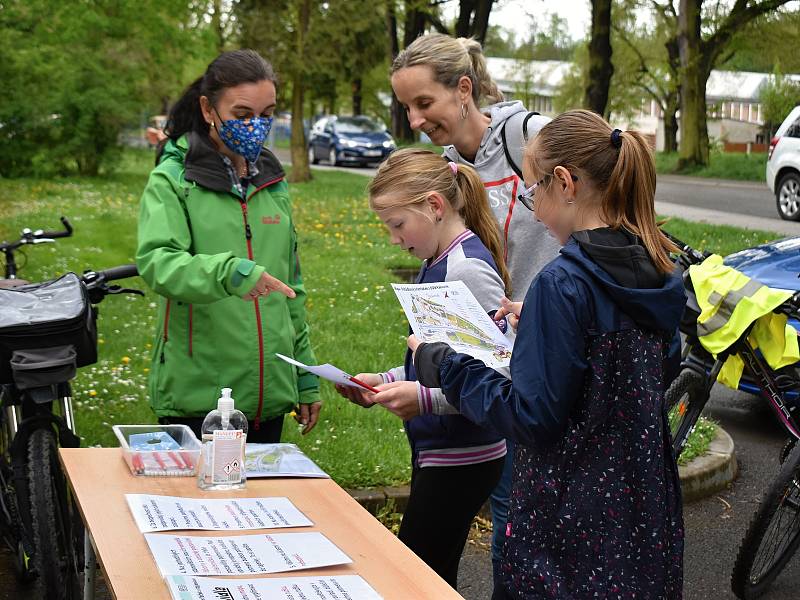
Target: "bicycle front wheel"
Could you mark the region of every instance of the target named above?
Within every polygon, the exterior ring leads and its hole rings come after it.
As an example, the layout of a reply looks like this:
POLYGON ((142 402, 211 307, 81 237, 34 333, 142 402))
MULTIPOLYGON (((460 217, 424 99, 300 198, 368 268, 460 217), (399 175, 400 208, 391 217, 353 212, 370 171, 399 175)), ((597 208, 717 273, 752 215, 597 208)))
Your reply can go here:
POLYGON ((731 582, 732 589, 738 598, 749 600, 760 597, 780 573, 800 545, 800 445, 796 445, 784 462, 776 478, 768 490, 753 518, 741 544, 732 573, 731 582))
POLYGON ((673 449, 677 460, 708 399, 706 392, 706 378, 698 372, 688 368, 683 370, 673 382, 665 394, 665 401, 668 411, 668 416, 673 449))
POLYGON ((28 442, 28 475, 34 548, 33 563, 37 576, 39 590, 42 598, 58 600, 72 600, 79 597, 76 556, 73 546, 73 532, 65 480, 58 461, 56 435, 49 427, 35 430, 30 436, 28 442))

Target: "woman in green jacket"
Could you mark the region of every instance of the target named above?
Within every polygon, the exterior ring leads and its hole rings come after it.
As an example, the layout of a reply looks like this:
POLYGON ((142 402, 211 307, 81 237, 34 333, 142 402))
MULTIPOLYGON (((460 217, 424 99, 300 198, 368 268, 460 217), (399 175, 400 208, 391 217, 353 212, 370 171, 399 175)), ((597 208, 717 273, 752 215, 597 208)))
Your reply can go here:
POLYGON ((275 357, 276 352, 309 364, 316 363, 310 343, 305 307, 306 294, 302 279, 287 184, 279 161, 262 146, 270 127, 276 99, 275 74, 268 62, 251 49, 222 53, 184 93, 172 109, 165 129, 168 137, 141 199, 136 260, 141 276, 159 296, 158 320, 148 388, 152 406, 161 423, 187 423, 198 435, 204 416, 215 407, 221 387, 232 387, 236 405, 250 420, 248 441, 279 442, 284 415, 297 407, 296 418, 308 433, 316 424, 320 408, 317 378, 275 357))

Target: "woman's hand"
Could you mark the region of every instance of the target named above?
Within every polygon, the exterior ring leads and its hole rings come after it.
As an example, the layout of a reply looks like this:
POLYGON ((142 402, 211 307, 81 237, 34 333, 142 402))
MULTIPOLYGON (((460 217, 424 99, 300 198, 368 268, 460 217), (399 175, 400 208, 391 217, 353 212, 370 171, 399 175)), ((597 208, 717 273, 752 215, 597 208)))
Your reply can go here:
POLYGON ((507 320, 512 329, 516 332, 523 304, 523 302, 513 302, 504 295, 501 299, 501 307, 496 312, 493 320, 498 321, 504 317, 508 316, 507 320))
POLYGON ((245 300, 254 300, 261 296, 267 296, 272 292, 278 292, 283 294, 289 298, 295 298, 296 294, 291 288, 278 279, 272 276, 265 271, 261 276, 254 286, 243 298, 245 300))
MULTIPOLYGON (((371 408, 375 403, 373 399, 375 394, 361 387, 355 387, 336 384, 335 388, 340 395, 354 403, 365 408, 371 408)), ((360 373, 354 377, 372 387, 383 385, 383 379, 379 374, 371 373, 360 373)))
POLYGON ((302 435, 309 433, 314 428, 318 421, 319 414, 321 409, 321 402, 315 402, 311 404, 300 404, 294 415, 295 420, 300 424, 304 426, 302 431, 302 435))
POLYGON ((385 408, 403 420, 406 421, 420 414, 417 387, 417 382, 401 381, 381 385, 377 387, 380 393, 373 395, 372 399, 376 404, 380 404, 385 408))

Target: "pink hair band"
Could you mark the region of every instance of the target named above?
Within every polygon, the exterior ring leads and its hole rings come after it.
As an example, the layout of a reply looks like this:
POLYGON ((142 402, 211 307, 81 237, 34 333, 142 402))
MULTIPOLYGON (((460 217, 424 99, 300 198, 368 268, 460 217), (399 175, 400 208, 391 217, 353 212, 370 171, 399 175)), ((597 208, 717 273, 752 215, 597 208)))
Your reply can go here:
POLYGON ((458 171, 458 164, 452 161, 449 161, 449 165, 451 170, 454 175, 457 175, 458 171))

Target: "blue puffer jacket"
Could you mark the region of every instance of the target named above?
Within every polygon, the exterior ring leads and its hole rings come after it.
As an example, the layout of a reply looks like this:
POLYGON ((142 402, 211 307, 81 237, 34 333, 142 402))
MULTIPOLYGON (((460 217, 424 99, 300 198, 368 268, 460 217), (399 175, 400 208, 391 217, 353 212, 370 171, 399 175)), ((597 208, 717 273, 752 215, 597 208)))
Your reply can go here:
POLYGON ((540 272, 526 295, 511 364, 511 382, 468 355, 451 354, 442 361, 439 372, 446 400, 476 424, 490 427, 517 442, 508 531, 503 566, 505 591, 513 598, 680 598, 682 587, 683 529, 679 481, 663 401, 665 361, 686 300, 679 277, 659 275, 636 239, 626 233, 600 229, 570 240, 559 256, 540 272))

